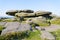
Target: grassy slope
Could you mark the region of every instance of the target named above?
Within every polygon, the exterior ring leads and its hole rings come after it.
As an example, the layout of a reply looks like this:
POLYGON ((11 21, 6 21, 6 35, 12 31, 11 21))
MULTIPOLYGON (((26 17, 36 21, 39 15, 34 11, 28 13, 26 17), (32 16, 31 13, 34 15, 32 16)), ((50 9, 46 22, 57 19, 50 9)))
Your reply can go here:
POLYGON ((60 28, 59 30, 52 32, 51 32, 56 38, 56 40, 60 40, 60 28))
POLYGON ((25 39, 27 40, 41 40, 40 35, 40 31, 36 30, 34 32, 30 32, 30 34, 28 38, 25 39))
POLYGON ((60 25, 60 19, 54 19, 56 20, 51 20, 51 23, 54 24, 60 25))
POLYGON ((0 36, 0 40, 15 40, 15 38, 19 38, 16 40, 22 40, 20 39, 29 40, 41 40, 40 35, 41 35, 40 31, 36 30, 34 32, 32 31, 28 31, 30 32, 28 37, 25 33, 20 34, 22 33, 16 32, 18 33, 13 33, 7 34, 4 36, 0 36))
POLYGON ((0 30, 1 32, 4 28, 4 27, 0 25, 0 30))

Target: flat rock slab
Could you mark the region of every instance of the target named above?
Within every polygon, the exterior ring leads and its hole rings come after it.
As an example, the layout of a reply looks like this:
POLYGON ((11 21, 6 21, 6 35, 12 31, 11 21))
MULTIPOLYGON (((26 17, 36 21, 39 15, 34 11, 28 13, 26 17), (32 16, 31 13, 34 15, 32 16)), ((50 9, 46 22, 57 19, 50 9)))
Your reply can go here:
POLYGON ((10 22, 6 23, 5 27, 7 28, 3 30, 1 34, 2 35, 6 34, 7 33, 14 32, 18 32, 21 31, 19 32, 24 31, 30 30, 30 27, 32 27, 28 24, 22 24, 18 22, 10 22))
POLYGON ((46 32, 47 31, 51 31, 49 32, 55 31, 59 29, 60 29, 60 25, 52 25, 48 27, 45 27, 46 32))
POLYGON ((0 25, 4 26, 7 22, 0 22, 0 25))
POLYGON ((49 40, 55 40, 55 38, 52 34, 47 31, 41 31, 42 35, 41 33, 41 38, 44 40, 45 38, 49 40))
POLYGON ((6 27, 10 29, 11 27, 11 29, 14 28, 18 27, 20 24, 19 22, 7 22, 5 26, 6 27))

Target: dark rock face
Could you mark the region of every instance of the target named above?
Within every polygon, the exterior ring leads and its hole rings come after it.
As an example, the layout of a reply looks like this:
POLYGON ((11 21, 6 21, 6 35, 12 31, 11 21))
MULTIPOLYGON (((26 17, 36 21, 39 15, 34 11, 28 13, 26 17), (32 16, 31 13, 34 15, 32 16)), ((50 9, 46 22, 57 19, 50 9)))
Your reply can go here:
POLYGON ((37 16, 41 15, 39 16, 49 15, 53 13, 46 11, 39 11, 35 12, 37 16))
POLYGON ((3 31, 0 31, 0 35, 1 33, 3 31))
POLYGON ((35 12, 37 16, 42 16, 46 18, 47 19, 52 19, 54 17, 50 16, 52 13, 53 12, 43 11, 38 11, 36 12, 35 12))
POLYGON ((34 11, 32 10, 20 10, 19 13, 23 12, 26 13, 34 13, 34 11))
POLYGON ((10 10, 5 13, 8 15, 15 16, 16 13, 22 13, 20 12, 29 13, 33 13, 35 11, 31 10, 10 10))
POLYGON ((47 19, 52 19, 53 17, 49 15, 43 15, 43 17, 45 17, 47 19))
POLYGON ((51 19, 53 17, 48 16, 52 14, 52 12, 44 11, 38 11, 34 12, 33 10, 10 10, 5 13, 12 16, 17 16, 21 17, 19 16, 28 17, 35 17, 42 16, 47 18, 47 17, 51 19), (30 13, 31 13, 31 14, 30 15, 30 13))
POLYGON ((16 12, 17 14, 18 10, 10 10, 5 13, 8 15, 14 16, 16 12))

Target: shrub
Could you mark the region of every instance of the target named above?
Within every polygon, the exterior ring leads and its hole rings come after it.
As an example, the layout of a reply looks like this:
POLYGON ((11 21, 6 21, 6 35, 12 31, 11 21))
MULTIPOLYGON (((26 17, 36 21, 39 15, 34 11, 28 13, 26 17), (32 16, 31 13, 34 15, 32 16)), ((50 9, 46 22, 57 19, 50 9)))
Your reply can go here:
POLYGON ((29 24, 33 27, 38 26, 39 26, 39 25, 35 23, 33 23, 29 24))
POLYGON ((8 33, 4 35, 0 36, 0 40, 21 40, 25 38, 26 36, 27 38, 26 32, 11 32, 13 33, 8 33))
POLYGON ((6 27, 4 27, 0 25, 0 31, 1 31, 6 27))
POLYGON ((41 40, 40 34, 41 36, 40 30, 34 30, 34 31, 35 32, 31 31, 30 30, 29 37, 25 39, 27 40, 41 40))
POLYGON ((23 40, 21 39, 31 40, 35 39, 36 40, 40 40, 41 39, 39 34, 41 34, 39 30, 35 30, 33 33, 33 31, 29 31, 23 32, 16 32, 8 33, 2 36, 0 34, 0 40, 23 40), (27 32, 28 32, 28 36, 27 33, 27 32))

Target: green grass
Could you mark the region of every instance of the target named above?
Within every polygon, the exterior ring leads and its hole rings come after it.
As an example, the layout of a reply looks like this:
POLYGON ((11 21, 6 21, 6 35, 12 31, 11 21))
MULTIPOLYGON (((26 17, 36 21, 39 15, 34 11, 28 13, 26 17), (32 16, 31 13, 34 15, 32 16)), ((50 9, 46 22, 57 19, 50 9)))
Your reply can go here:
POLYGON ((34 32, 30 32, 29 37, 25 39, 28 40, 41 40, 40 34, 41 35, 40 31, 36 30, 34 32))
POLYGON ((1 36, 0 34, 0 40, 21 40, 25 38, 26 37, 27 37, 25 32, 11 32, 13 33, 8 33, 4 35, 1 36))
POLYGON ((0 31, 1 31, 6 27, 4 27, 0 25, 0 31))
POLYGON ((60 40, 60 28, 59 30, 52 32, 51 32, 56 38, 56 40, 60 40))
POLYGON ((56 20, 51 20, 51 23, 54 24, 60 25, 60 19, 54 19, 56 20))
POLYGON ((0 36, 0 40, 17 40, 15 39, 20 40, 24 39, 27 40, 41 40, 40 36, 41 34, 39 30, 35 30, 34 32, 32 31, 28 31, 29 33, 29 35, 26 35, 26 32, 14 32, 6 34, 7 35, 0 36))
POLYGON ((40 22, 36 23, 39 24, 41 26, 48 26, 50 24, 47 23, 40 22))

